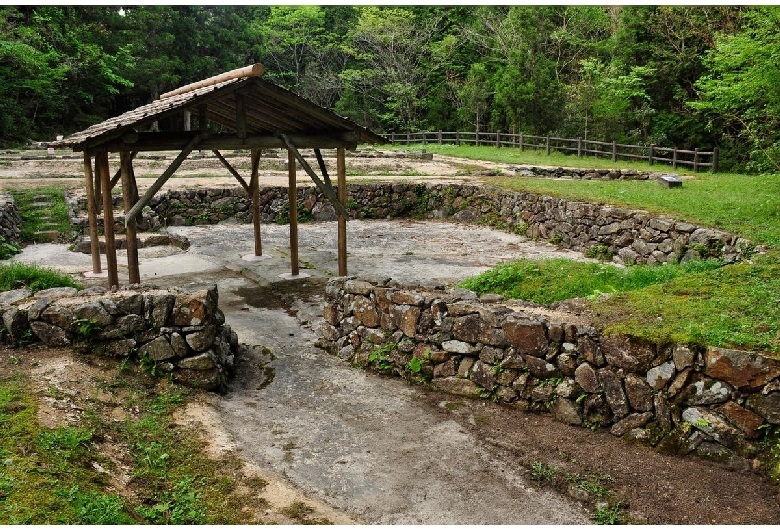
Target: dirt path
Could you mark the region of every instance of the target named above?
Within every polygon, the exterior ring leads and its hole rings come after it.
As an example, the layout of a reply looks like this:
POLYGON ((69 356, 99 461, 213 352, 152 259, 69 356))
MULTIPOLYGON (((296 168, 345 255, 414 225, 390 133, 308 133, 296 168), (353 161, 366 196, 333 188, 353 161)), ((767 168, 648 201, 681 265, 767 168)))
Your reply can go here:
MULTIPOLYGON (((179 227, 171 230, 190 239, 192 246, 186 253, 175 249, 141 249, 142 281, 170 285, 206 279, 219 284, 220 306, 243 342, 253 345, 239 357, 237 374, 228 393, 190 406, 180 420, 201 425, 209 434, 209 451, 238 451, 248 465, 272 479, 270 489, 282 499, 303 498, 334 522, 434 524, 585 524, 598 499, 576 486, 595 479, 609 488, 635 522, 659 524, 765 524, 780 521, 776 487, 757 474, 732 472, 702 461, 660 455, 648 448, 626 444, 606 433, 558 424, 548 417, 480 401, 464 400, 357 370, 313 347, 322 312, 324 280, 336 270, 335 229, 326 222, 300 225, 300 257, 310 278, 284 282, 278 275, 289 271, 286 226, 263 226, 264 261, 252 262, 241 258, 253 250, 250 226, 179 227), (547 470, 543 477, 528 470, 547 470)), ((550 255, 553 246, 533 244, 518 236, 478 227, 429 222, 353 222, 348 225, 350 273, 370 278, 391 277, 406 281, 451 283, 512 257, 550 255)), ((25 250, 20 259, 75 271, 90 269, 90 257, 69 252, 61 245, 36 245, 25 250)))

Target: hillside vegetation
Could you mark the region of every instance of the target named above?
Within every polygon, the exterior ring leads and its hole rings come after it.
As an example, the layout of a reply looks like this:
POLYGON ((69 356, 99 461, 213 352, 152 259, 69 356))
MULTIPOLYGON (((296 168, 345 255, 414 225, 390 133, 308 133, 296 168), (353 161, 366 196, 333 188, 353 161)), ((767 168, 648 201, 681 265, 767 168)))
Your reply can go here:
POLYGON ((777 89, 780 47, 776 35, 780 13, 778 6, 271 6, 31 6, 0 6, 0 78, 0 148, 25 143, 30 139, 48 141, 148 103, 167 91, 253 62, 263 62, 268 79, 381 133, 426 130, 498 131, 637 144, 708 150, 720 147, 722 169, 757 172, 778 169, 780 94, 777 89))

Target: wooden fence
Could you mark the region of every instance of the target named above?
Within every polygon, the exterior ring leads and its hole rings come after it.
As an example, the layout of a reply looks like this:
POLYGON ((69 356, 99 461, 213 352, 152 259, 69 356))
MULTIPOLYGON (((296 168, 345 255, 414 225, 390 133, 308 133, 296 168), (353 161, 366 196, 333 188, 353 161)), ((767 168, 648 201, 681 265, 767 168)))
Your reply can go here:
POLYGON ((549 136, 535 136, 531 135, 488 132, 427 132, 390 133, 386 135, 392 143, 409 145, 414 144, 445 144, 505 147, 518 148, 522 151, 526 149, 545 150, 548 157, 553 150, 568 154, 575 154, 579 157, 591 155, 598 157, 610 158, 614 163, 619 159, 645 160, 650 164, 661 163, 669 164, 675 169, 679 166, 689 166, 696 172, 709 167, 713 173, 717 172, 718 164, 718 150, 716 146, 712 151, 688 150, 651 145, 645 146, 587 140, 580 138, 572 139, 549 136))

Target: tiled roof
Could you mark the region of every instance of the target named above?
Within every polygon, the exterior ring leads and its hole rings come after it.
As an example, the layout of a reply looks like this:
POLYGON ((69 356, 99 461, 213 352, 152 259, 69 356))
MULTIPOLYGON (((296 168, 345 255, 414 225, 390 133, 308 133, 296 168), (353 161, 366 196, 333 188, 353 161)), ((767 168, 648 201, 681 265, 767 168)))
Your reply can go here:
POLYGON ((49 145, 59 148, 72 148, 77 151, 107 143, 132 130, 140 130, 154 122, 187 109, 197 116, 199 105, 206 104, 208 122, 218 123, 228 129, 237 130, 237 93, 243 94, 246 108, 246 134, 251 135, 296 134, 319 135, 334 135, 353 132, 359 135, 359 143, 387 143, 386 139, 346 118, 340 116, 271 82, 258 77, 243 77, 198 88, 158 100, 80 131, 49 145))

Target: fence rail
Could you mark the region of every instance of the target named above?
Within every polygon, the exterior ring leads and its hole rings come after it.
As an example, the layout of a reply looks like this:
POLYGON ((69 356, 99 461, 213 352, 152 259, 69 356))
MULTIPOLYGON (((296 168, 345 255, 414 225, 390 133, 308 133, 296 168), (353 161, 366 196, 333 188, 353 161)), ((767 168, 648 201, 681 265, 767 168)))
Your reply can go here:
POLYGON ((386 134, 392 143, 409 145, 418 144, 492 145, 498 148, 507 147, 521 149, 545 150, 548 157, 553 150, 568 154, 575 154, 579 157, 591 155, 597 157, 611 158, 612 162, 622 159, 646 160, 651 166, 657 163, 669 164, 675 169, 679 166, 689 166, 696 172, 709 167, 714 174, 718 168, 718 151, 717 147, 710 151, 704 151, 697 148, 693 150, 684 150, 671 147, 661 147, 654 145, 645 146, 596 141, 579 138, 574 139, 549 136, 535 136, 522 133, 517 134, 490 132, 459 132, 426 131, 422 132, 392 133, 386 134))

